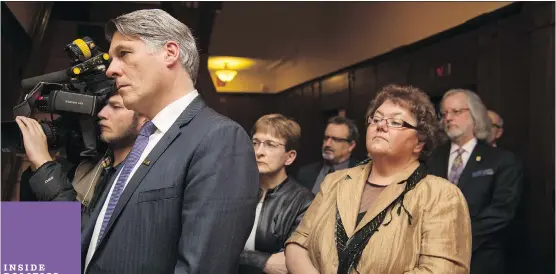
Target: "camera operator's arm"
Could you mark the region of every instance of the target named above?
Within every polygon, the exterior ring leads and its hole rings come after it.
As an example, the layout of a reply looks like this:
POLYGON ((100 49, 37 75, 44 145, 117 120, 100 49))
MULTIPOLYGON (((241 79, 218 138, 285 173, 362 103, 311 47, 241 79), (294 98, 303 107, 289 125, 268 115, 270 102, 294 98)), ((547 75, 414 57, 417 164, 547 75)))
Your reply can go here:
POLYGON ((54 161, 50 155, 45 135, 39 123, 34 119, 23 117, 16 117, 16 121, 19 126, 22 133, 25 150, 30 162, 33 173, 29 179, 29 185, 39 200, 48 201, 76 201, 76 194, 70 181, 62 168, 61 164, 54 161))
MULTIPOLYGON (((73 187, 70 179, 66 173, 63 168, 61 163, 50 161, 41 166, 39 169, 35 170, 29 179, 29 186, 39 201, 76 201, 77 194, 73 187)), ((74 172, 73 168, 70 172, 74 172)))

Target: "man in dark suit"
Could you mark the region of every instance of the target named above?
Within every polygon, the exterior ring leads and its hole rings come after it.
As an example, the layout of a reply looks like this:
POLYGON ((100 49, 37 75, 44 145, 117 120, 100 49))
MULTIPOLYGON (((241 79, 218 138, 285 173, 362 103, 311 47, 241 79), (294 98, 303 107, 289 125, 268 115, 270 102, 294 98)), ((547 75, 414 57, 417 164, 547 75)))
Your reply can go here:
POLYGON ((472 243, 471 274, 483 274, 504 273, 504 249, 503 244, 504 230, 512 220, 519 202, 522 189, 523 172, 521 164, 511 152, 490 146, 486 141, 490 133, 491 123, 487 114, 487 110, 480 99, 474 92, 459 89, 449 91, 445 94, 441 103, 441 116, 444 129, 451 142, 437 148, 431 156, 428 165, 431 174, 448 179, 459 187, 467 200, 472 223, 472 243))
POLYGON ((194 88, 199 62, 199 56, 192 33, 185 25, 161 10, 140 10, 119 17, 109 22, 106 29, 106 36, 111 42, 109 52, 113 59, 105 74, 116 80, 116 86, 126 108, 139 112, 149 119, 143 126, 128 157, 115 174, 111 184, 106 189, 82 234, 82 256, 85 273, 151 274, 156 273, 237 273, 239 258, 252 227, 258 195, 258 171, 252 144, 248 135, 238 124, 207 107, 194 88))
POLYGON ((298 172, 296 177, 301 184, 316 194, 319 192, 321 183, 328 174, 338 170, 354 167, 359 162, 351 158, 351 154, 359 137, 358 129, 353 121, 341 116, 337 116, 329 119, 327 125, 324 136, 322 147, 322 154, 323 160, 301 167, 298 172))

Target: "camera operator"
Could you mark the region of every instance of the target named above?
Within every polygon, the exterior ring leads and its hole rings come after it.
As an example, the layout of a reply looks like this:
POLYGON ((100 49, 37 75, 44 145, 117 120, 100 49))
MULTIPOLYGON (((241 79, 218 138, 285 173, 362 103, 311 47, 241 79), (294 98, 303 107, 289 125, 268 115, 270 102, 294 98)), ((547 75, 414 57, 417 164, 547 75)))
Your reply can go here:
MULTIPOLYGON (((40 201, 40 200, 31 188, 29 184, 29 179, 32 175, 34 170, 28 156, 24 153, 16 153, 16 157, 21 158, 21 165, 19 175, 17 196, 19 201, 40 201)), ((64 174, 68 174, 68 178, 71 182, 76 166, 66 159, 66 152, 64 148, 53 148, 48 151, 51 159, 53 159, 61 165, 61 170, 64 174)), ((39 112, 34 112, 29 116, 36 120, 51 122, 54 120, 59 118, 59 115, 39 112)), ((60 195, 57 196, 55 200, 59 201, 70 200, 72 193, 67 190, 71 189, 71 183, 69 187, 63 188, 62 187, 60 195)))
POLYGON ((115 92, 108 96, 107 104, 98 112, 100 132, 100 139, 108 145, 108 149, 104 155, 99 155, 90 159, 83 160, 71 175, 73 179, 71 184, 67 174, 62 171, 62 165, 52 159, 49 153, 45 134, 37 121, 33 119, 19 116, 15 119, 22 133, 25 150, 31 164, 32 174, 29 181, 31 188, 39 200, 48 201, 72 201, 79 200, 82 204, 82 227, 87 222, 89 214, 94 208, 107 183, 131 150, 140 129, 146 119, 137 113, 124 107, 121 96, 115 92))

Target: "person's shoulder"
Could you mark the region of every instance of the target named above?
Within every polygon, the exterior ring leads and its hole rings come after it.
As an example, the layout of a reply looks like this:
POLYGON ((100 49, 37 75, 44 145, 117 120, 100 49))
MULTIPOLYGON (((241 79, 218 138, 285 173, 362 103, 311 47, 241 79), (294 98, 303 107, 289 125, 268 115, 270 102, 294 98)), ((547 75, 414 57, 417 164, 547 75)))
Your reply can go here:
POLYGON ((515 160, 517 159, 516 155, 511 151, 501 147, 488 147, 493 151, 491 152, 500 156, 498 157, 505 158, 515 160))
POLYGON ((419 184, 422 185, 426 185, 436 189, 444 191, 452 189, 458 189, 458 187, 446 179, 435 175, 427 174, 421 181, 419 184))
POLYGON ((300 169, 314 168, 320 165, 322 165, 322 161, 317 161, 301 166, 300 169))
POLYGON ((309 190, 305 187, 301 185, 299 181, 293 177, 289 176, 290 184, 291 185, 290 190, 291 191, 297 194, 297 197, 301 199, 313 199, 315 195, 309 190))
POLYGON ((362 163, 363 162, 372 160, 369 158, 363 161, 359 161, 358 159, 354 158, 350 158, 349 161, 349 168, 355 167, 356 166, 362 163))
POLYGON ((230 118, 219 113, 210 107, 206 107, 196 115, 194 119, 196 131, 201 132, 205 132, 205 136, 212 136, 225 134, 230 133, 233 135, 238 133, 244 137, 248 137, 246 130, 238 123, 230 118))
MULTIPOLYGON (((369 158, 367 159, 366 159, 362 161, 358 161, 354 159, 353 158, 354 165, 349 168, 352 168, 366 165, 372 161, 372 160, 373 159, 369 158)), ((350 160, 351 162, 351 159, 350 160)))
POLYGON ((498 147, 493 147, 483 142, 480 142, 476 145, 482 148, 480 149, 487 154, 485 159, 490 162, 495 163, 501 165, 508 165, 520 163, 520 161, 516 155, 512 152, 504 148, 498 147))
POLYGON ((420 181, 416 188, 417 191, 424 195, 428 196, 428 199, 434 203, 440 201, 454 198, 460 200, 465 201, 463 194, 459 188, 454 184, 444 178, 434 175, 428 174, 420 181))
POLYGON ((351 180, 360 177, 360 174, 365 172, 365 168, 370 164, 370 161, 356 166, 351 168, 348 168, 336 171, 327 175, 321 186, 321 190, 328 191, 335 188, 339 186, 342 182, 351 180))
POLYGON ((201 118, 205 122, 207 126, 215 128, 222 127, 241 127, 237 122, 226 116, 209 107, 205 107, 199 114, 196 118, 201 118))

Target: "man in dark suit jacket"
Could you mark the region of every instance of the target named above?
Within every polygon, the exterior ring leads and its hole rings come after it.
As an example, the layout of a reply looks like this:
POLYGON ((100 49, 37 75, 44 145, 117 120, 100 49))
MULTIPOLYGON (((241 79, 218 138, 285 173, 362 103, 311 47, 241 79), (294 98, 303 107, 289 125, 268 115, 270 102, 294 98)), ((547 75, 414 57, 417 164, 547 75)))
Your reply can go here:
POLYGON ((199 64, 199 57, 191 31, 183 24, 162 10, 139 10, 119 17, 108 23, 106 33, 111 43, 109 52, 113 59, 105 74, 116 80, 116 85, 126 107, 142 114, 150 120, 144 124, 131 151, 125 161, 114 175, 111 185, 107 187, 82 234, 82 256, 85 273, 151 274, 158 273, 237 273, 240 255, 253 225, 258 195, 258 171, 252 144, 248 135, 238 124, 208 108, 193 87, 199 64))
POLYGON ((521 164, 511 152, 498 148, 491 147, 486 141, 489 135, 490 123, 486 108, 476 94, 467 90, 450 90, 445 94, 441 104, 441 114, 443 126, 451 142, 437 148, 431 156, 428 165, 431 174, 448 179, 459 187, 467 200, 472 223, 472 243, 471 274, 483 274, 504 273, 504 250, 503 244, 504 230, 512 220, 519 202, 522 189, 523 172, 521 164))
POLYGON ((341 116, 336 116, 328 120, 323 140, 322 149, 322 154, 323 160, 301 167, 298 172, 296 177, 301 184, 310 190, 315 194, 319 192, 321 183, 328 174, 338 170, 354 167, 359 162, 351 158, 351 154, 359 137, 358 129, 353 121, 341 116))

